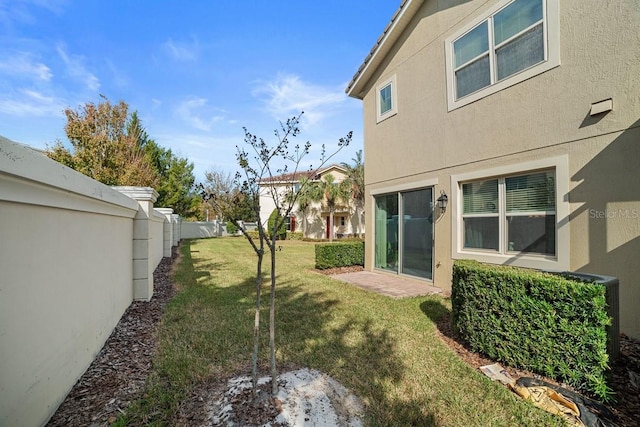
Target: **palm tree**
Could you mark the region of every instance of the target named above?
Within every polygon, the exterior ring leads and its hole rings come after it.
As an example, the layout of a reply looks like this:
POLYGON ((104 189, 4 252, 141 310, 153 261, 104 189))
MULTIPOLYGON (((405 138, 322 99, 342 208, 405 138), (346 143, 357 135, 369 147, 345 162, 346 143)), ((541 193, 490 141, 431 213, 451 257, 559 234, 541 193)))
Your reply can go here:
POLYGON ((339 183, 338 184, 332 174, 326 174, 317 184, 317 190, 313 192, 316 201, 323 199, 330 214, 329 218, 329 241, 332 242, 334 233, 334 217, 336 208, 340 203, 349 199, 350 195, 350 188, 343 182, 339 183))
POLYGON ((360 221, 360 211, 364 209, 365 190, 364 174, 363 151, 361 150, 356 152, 356 157, 352 158, 353 164, 342 162, 341 166, 346 170, 347 176, 343 182, 350 188, 351 197, 354 202, 356 212, 356 216, 360 221))

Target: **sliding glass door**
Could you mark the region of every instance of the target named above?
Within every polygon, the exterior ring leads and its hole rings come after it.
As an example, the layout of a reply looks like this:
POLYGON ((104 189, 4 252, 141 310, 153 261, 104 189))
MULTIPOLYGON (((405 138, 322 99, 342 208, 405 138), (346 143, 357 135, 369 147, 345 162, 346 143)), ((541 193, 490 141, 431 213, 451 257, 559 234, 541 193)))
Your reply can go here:
POLYGON ((383 195, 375 197, 375 267, 381 269, 431 280, 433 276, 433 191, 431 187, 420 189, 383 195))
POLYGON ((375 267, 378 268, 397 272, 398 260, 398 198, 396 194, 376 197, 375 228, 375 267))
POLYGON ((403 222, 402 223, 402 273, 432 280, 433 217, 432 200, 432 188, 418 190, 401 193, 403 222))

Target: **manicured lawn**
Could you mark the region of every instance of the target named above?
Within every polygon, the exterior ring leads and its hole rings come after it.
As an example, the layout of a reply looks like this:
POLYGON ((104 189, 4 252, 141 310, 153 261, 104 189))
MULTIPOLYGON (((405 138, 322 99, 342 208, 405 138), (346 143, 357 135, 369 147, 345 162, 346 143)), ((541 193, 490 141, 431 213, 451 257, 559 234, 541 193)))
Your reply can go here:
MULTIPOLYGON (((450 312, 449 301, 435 296, 397 300, 362 290, 314 272, 314 247, 312 243, 288 241, 280 243, 282 250, 278 252, 277 333, 279 366, 305 366, 326 372, 361 397, 366 406, 365 426, 536 426, 563 425, 561 421, 517 398, 503 386, 493 383, 465 364, 437 338, 435 321, 450 312)), ((159 347, 145 399, 137 403, 118 424, 138 423, 170 426, 172 416, 186 398, 202 384, 250 372, 256 258, 247 242, 242 238, 183 241, 181 250, 182 258, 174 277, 180 291, 168 307, 158 333, 159 347)), ((264 330, 261 360, 267 364, 267 326, 268 288, 265 284, 263 321, 264 330)))

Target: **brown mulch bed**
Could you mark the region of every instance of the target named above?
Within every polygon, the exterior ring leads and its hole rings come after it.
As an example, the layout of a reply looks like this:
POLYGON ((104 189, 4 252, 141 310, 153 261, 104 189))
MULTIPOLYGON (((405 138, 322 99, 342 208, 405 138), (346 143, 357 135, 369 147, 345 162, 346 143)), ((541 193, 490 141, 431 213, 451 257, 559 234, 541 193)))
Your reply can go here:
MULTIPOLYGON (((640 342, 622 334, 620 339, 621 355, 611 366, 609 384, 615 393, 615 402, 607 406, 617 418, 615 426, 624 427, 640 427, 640 342)), ((497 362, 471 350, 457 338, 451 327, 449 316, 444 316, 437 324, 440 337, 457 355, 467 363, 477 369, 482 366, 489 365, 497 362)), ((533 377, 571 389, 565 385, 559 384, 555 381, 527 371, 515 369, 511 367, 502 365, 513 378, 526 377, 533 377)))
POLYGON ((355 272, 364 271, 364 270, 363 266, 349 266, 345 267, 339 267, 326 269, 322 270, 316 269, 315 271, 322 274, 327 275, 333 275, 347 273, 355 272))
POLYGON ((155 336, 156 327, 162 316, 166 303, 170 301, 175 292, 171 277, 172 264, 177 257, 177 251, 175 247, 172 256, 164 258, 154 272, 154 295, 149 302, 134 301, 126 310, 121 319, 101 350, 89 367, 72 389, 48 423, 48 427, 61 426, 107 426, 115 422, 118 416, 124 413, 131 403, 142 396, 146 379, 151 368, 156 347, 155 336))
MULTIPOLYGON (((107 426, 113 423, 119 415, 124 413, 131 403, 142 396, 146 379, 151 367, 156 346, 154 335, 166 304, 176 294, 171 279, 171 267, 178 254, 175 250, 172 258, 164 258, 154 273, 154 296, 150 302, 135 302, 130 306, 94 361, 76 384, 46 426, 107 426)), ((621 339, 621 357, 612 365, 610 384, 616 394, 616 403, 609 406, 618 418, 616 425, 623 427, 640 426, 640 362, 640 342, 623 335, 621 339)), ((203 421, 203 410, 221 384, 203 384, 194 388, 193 393, 176 416, 175 425, 195 425, 203 421)), ((467 363, 475 368, 496 362, 470 350, 456 338, 451 329, 448 316, 444 316, 437 324, 441 339, 467 363)), ((327 275, 363 271, 361 266, 316 271, 327 275)), ((515 378, 523 376, 536 376, 528 372, 506 367, 507 371, 515 378)))

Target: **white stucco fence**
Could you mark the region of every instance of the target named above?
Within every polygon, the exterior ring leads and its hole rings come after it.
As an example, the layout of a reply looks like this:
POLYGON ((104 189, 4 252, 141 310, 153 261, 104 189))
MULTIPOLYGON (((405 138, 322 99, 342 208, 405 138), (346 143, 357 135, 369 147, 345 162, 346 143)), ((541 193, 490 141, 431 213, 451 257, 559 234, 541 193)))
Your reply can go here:
POLYGON ((201 222, 188 222, 186 221, 181 223, 181 237, 185 239, 220 237, 223 233, 222 225, 220 221, 201 222))
POLYGON ((170 209, 153 209, 157 194, 152 188, 126 187, 111 188, 72 170, 27 147, 0 138, 0 426, 37 426, 45 424, 99 351, 132 300, 149 300, 153 294, 153 271, 164 256, 171 256, 171 249, 180 239, 180 218, 170 209))

